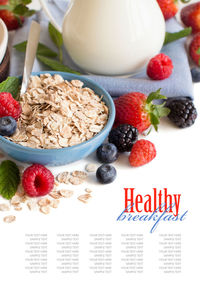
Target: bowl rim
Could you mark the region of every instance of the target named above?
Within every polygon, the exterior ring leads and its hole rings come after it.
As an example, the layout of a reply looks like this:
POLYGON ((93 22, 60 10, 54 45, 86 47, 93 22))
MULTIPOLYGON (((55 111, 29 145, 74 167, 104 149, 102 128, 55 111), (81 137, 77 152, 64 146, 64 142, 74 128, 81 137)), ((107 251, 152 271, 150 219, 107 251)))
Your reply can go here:
MULTIPOLYGON (((83 81, 95 86, 96 87, 100 89, 103 93, 103 95, 107 96, 108 100, 110 104, 109 111, 109 115, 108 120, 106 124, 102 130, 96 135, 90 139, 86 141, 76 145, 62 148, 54 149, 45 149, 26 147, 15 143, 7 139, 0 135, 0 142, 3 142, 19 150, 21 150, 34 153, 41 153, 41 152, 49 154, 49 153, 53 153, 65 151, 65 152, 72 149, 75 150, 81 147, 84 147, 88 145, 94 141, 100 136, 106 132, 109 127, 112 127, 113 124, 115 119, 115 112, 116 114, 114 102, 110 94, 102 87, 97 83, 92 80, 81 75, 74 74, 66 72, 52 71, 40 71, 38 72, 33 72, 32 71, 31 76, 38 76, 41 74, 47 74, 47 73, 52 75, 57 74, 62 75, 60 76, 67 75, 69 78, 74 79, 82 79, 83 81)), ((20 79, 22 79, 22 76, 16 76, 20 79)), ((92 90, 92 85, 91 88, 92 90)))

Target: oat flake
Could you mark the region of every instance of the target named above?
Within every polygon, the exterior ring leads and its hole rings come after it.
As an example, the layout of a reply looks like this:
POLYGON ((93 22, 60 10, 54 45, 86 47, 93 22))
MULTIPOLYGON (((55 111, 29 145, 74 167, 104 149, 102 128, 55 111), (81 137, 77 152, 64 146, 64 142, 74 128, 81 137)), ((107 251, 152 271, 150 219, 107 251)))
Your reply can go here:
POLYGON ((50 206, 53 208, 57 208, 60 202, 59 199, 52 199, 50 203, 50 206))
POLYGON ((69 190, 67 190, 63 189, 59 191, 60 195, 65 198, 69 198, 75 193, 73 191, 69 190))
POLYGON ((9 211, 10 209, 9 205, 7 204, 0 204, 0 211, 9 211))
POLYGON ((58 75, 51 76, 49 73, 38 76, 31 76, 26 93, 22 94, 20 97, 20 102, 22 109, 22 113, 17 123, 18 125, 17 130, 13 136, 6 138, 16 143, 26 147, 39 148, 44 148, 48 149, 55 148, 61 148, 79 144, 92 138, 102 130, 106 124, 108 119, 108 108, 102 100, 102 98, 95 94, 93 90, 86 88, 81 80, 73 80, 69 82, 58 75))
POLYGON ((40 206, 46 206, 50 204, 50 200, 47 198, 42 198, 36 203, 40 206))
POLYGON ((56 178, 58 182, 62 183, 69 184, 70 173, 68 172, 61 172, 63 173, 59 173, 56 178))
POLYGON ((41 206, 40 208, 40 212, 42 212, 44 214, 49 214, 50 212, 50 207, 48 206, 41 206))
POLYGON ((5 217, 4 216, 3 221, 6 223, 11 223, 15 221, 16 219, 16 217, 12 215, 10 215, 5 217))
POLYGON ((85 170, 88 172, 95 172, 97 168, 96 164, 90 163, 86 165, 85 170))
POLYGON ((87 203, 88 201, 91 197, 91 195, 87 193, 88 194, 80 195, 78 198, 78 200, 84 203, 87 203))

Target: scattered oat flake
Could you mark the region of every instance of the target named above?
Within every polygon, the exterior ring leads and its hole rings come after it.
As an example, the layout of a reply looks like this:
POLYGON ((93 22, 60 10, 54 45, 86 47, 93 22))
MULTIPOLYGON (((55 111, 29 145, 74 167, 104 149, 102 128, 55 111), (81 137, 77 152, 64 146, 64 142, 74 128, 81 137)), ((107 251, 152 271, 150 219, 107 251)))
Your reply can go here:
POLYGON ((83 194, 85 195, 80 195, 78 198, 78 200, 84 203, 87 203, 88 201, 91 197, 91 195, 89 194, 83 194))
POLYGON ((88 193, 91 193, 93 191, 91 189, 87 188, 84 190, 88 193))
POLYGON ((10 215, 5 217, 4 216, 3 221, 6 223, 11 223, 15 221, 16 219, 16 217, 12 215, 10 215))
POLYGON ((90 163, 86 165, 85 170, 88 172, 95 172, 97 167, 96 164, 90 163))
POLYGON ((37 205, 36 202, 30 201, 27 202, 27 207, 28 207, 30 211, 31 209, 31 211, 36 209, 37 205))
POLYGON ((25 169, 25 167, 20 165, 21 166, 18 166, 19 171, 22 173, 25 169))
POLYGON ((75 193, 73 191, 69 190, 67 190, 63 189, 59 191, 60 195, 65 198, 69 198, 75 193))
POLYGON ((24 203, 29 200, 31 199, 33 198, 31 198, 26 195, 22 196, 20 199, 21 203, 24 203))
POLYGON ((48 195, 55 199, 57 199, 61 198, 61 194, 60 196, 59 192, 55 191, 53 191, 48 195))
POLYGON ((50 200, 47 198, 42 198, 36 203, 40 206, 48 206, 50 204, 50 200))
POLYGON ((18 188, 17 192, 16 192, 15 196, 22 197, 25 195, 25 192, 22 186, 20 185, 18 188))
POLYGON ((22 207, 18 205, 13 208, 17 211, 21 211, 22 209, 22 207))
POLYGON ((50 207, 48 206, 41 206, 40 208, 40 212, 42 212, 44 214, 49 214, 50 212, 50 207))
POLYGON ((52 201, 51 199, 50 206, 53 208, 57 208, 60 202, 59 199, 53 199, 52 201))
POLYGON ((59 173, 56 178, 58 182, 62 183, 69 184, 70 173, 68 172, 61 172, 63 173, 59 173))
POLYGON ((0 204, 0 211, 9 211, 10 210, 10 206, 7 204, 0 204))
POLYGON ((11 205, 19 205, 21 202, 21 197, 20 197, 17 195, 16 195, 12 197, 11 202, 10 200, 11 205))
POLYGON ((83 183, 84 183, 85 180, 84 179, 77 177, 72 177, 74 176, 70 177, 69 182, 73 185, 79 185, 83 183))
POLYGON ((82 171, 74 171, 70 174, 74 177, 76 177, 82 179, 86 179, 87 177, 88 176, 86 172, 82 171))

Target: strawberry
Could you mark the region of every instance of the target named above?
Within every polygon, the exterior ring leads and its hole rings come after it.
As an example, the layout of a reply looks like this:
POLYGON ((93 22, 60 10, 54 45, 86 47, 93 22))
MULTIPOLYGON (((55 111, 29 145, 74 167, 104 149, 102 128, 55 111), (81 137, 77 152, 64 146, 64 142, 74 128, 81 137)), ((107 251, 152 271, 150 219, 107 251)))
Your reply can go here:
POLYGON ((199 66, 200 66, 200 33, 199 33, 195 35, 191 43, 190 42, 189 51, 190 55, 194 62, 199 66))
POLYGON ((148 97, 145 94, 137 92, 128 93, 120 97, 115 100, 116 113, 116 117, 115 124, 129 124, 138 129, 138 132, 141 133, 148 129, 152 124, 157 131, 158 125, 160 121, 160 118, 168 115, 170 111, 168 108, 164 107, 165 103, 158 105, 153 104, 153 101, 159 99, 166 99, 166 97, 160 94, 160 88, 158 91, 150 93, 148 97))
POLYGON ((181 19, 184 24, 189 27, 190 25, 192 28, 193 33, 195 33, 200 32, 200 0, 199 2, 189 5, 185 7, 181 10, 181 19))
POLYGON ((155 147, 153 143, 147 140, 142 139, 140 140, 139 140, 133 145, 129 158, 130 165, 134 167, 138 167, 146 164, 153 160, 156 156, 156 151, 155 147))
POLYGON ((178 1, 174 0, 157 0, 158 3, 162 11, 163 15, 165 19, 166 20, 167 20, 175 16, 178 11, 178 7, 176 3, 178 1))
POLYGON ((29 0, 0 0, 0 17, 5 23, 9 31, 10 30, 14 30, 18 28, 22 25, 24 21, 24 17, 28 17, 34 14, 36 12, 33 10, 29 10, 29 9, 26 5, 31 3, 33 1, 29 0))

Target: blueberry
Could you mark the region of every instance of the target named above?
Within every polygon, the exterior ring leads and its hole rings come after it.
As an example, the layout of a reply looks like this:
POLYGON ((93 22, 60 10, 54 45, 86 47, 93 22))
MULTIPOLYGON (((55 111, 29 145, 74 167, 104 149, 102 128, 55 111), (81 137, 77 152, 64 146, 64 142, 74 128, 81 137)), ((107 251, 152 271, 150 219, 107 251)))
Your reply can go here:
POLYGON ((115 168, 111 165, 107 164, 104 164, 98 168, 96 174, 97 179, 100 183, 104 184, 108 184, 113 182, 115 180, 117 173, 115 168))
POLYGON ((106 144, 102 144, 97 150, 96 154, 99 161, 103 163, 111 163, 117 160, 118 156, 118 152, 117 148, 114 144, 110 143, 104 143, 106 144))
POLYGON ((191 69, 192 78, 193 82, 200 82, 200 68, 196 67, 195 67, 191 69))
POLYGON ((1 117, 0 120, 0 135, 5 136, 11 136, 15 133, 17 126, 16 120, 14 118, 9 116, 4 116, 6 117, 1 117))

